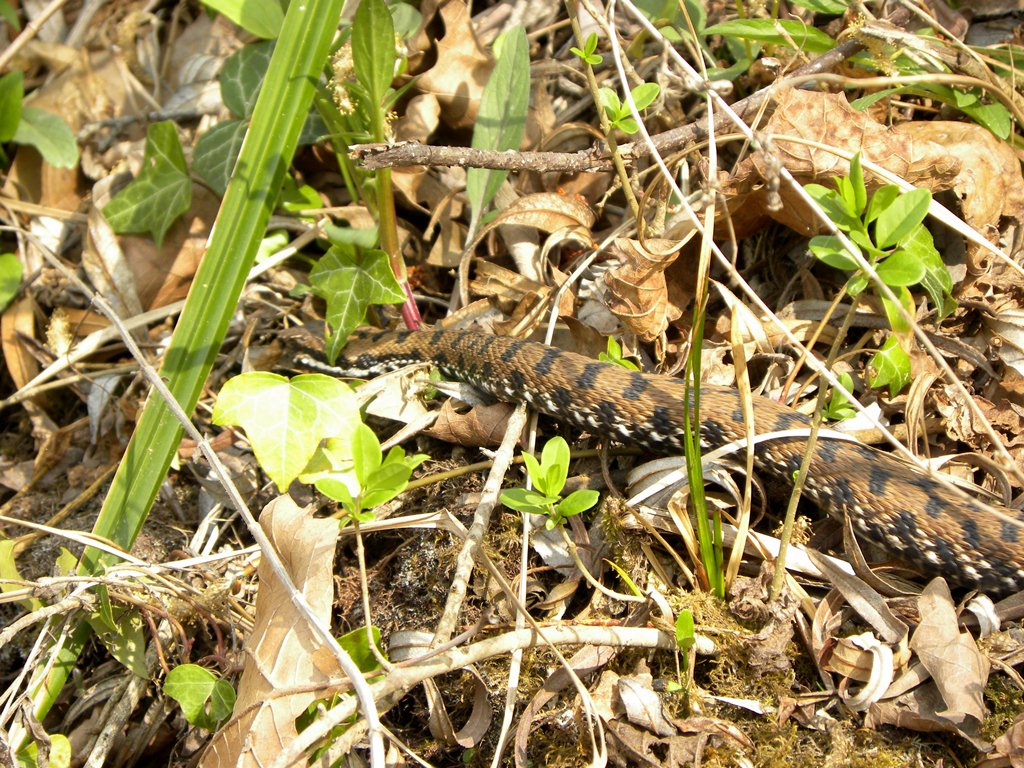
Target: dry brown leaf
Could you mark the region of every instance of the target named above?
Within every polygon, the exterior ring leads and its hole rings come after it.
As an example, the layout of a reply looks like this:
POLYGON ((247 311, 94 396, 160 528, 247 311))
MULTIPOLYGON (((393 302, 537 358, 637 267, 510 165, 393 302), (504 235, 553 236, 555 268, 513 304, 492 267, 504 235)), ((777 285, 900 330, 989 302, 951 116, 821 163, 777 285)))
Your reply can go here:
MULTIPOLYGON (((896 126, 894 133, 912 138, 916 142, 924 141, 942 147, 942 155, 936 155, 936 161, 943 156, 959 160, 960 169, 949 186, 945 184, 932 190, 951 188, 961 202, 961 213, 966 223, 978 231, 993 243, 998 241, 1000 219, 1024 220, 1024 182, 1020 162, 1010 144, 997 138, 978 124, 947 121, 913 121, 896 126)), ((979 263, 986 251, 979 245, 967 242, 967 256, 975 272, 980 269, 979 263)))
POLYGON ((219 201, 214 194, 200 185, 193 185, 193 199, 189 210, 171 225, 159 249, 150 237, 127 235, 120 238, 127 265, 133 274, 139 299, 144 309, 152 309, 170 304, 185 297, 200 260, 205 252, 209 234, 219 208, 219 201))
MULTIPOLYGON (((202 768, 259 766, 269 764, 296 737, 295 720, 315 699, 314 691, 344 677, 333 652, 323 646, 322 641, 292 603, 291 595, 264 560, 258 569, 259 591, 256 599, 254 628, 246 641, 246 661, 238 689, 234 719, 213 737, 200 762, 202 768)), ((333 595, 333 560, 339 529, 335 520, 313 518, 308 508, 299 508, 288 496, 279 497, 265 507, 259 519, 291 578, 322 623, 329 624, 333 595)))
POLYGON ((5 364, 14 384, 15 389, 20 389, 40 372, 40 364, 27 350, 18 336, 23 335, 29 338, 35 338, 35 318, 36 304, 32 297, 27 295, 11 303, 0 317, 0 339, 5 364))
POLYGON ((676 734, 676 728, 665 715, 663 703, 658 695, 652 688, 652 679, 648 676, 640 676, 620 677, 617 688, 618 696, 625 714, 629 721, 656 735, 664 737, 676 734))
POLYGON ((422 30, 413 46, 422 53, 437 46, 433 66, 418 76, 416 87, 420 92, 435 96, 440 105, 443 122, 455 129, 469 129, 474 125, 481 95, 493 67, 491 58, 482 47, 476 37, 469 8, 463 0, 449 0, 448 2, 426 3, 421 10, 424 20, 422 30), (444 32, 437 35, 433 30, 443 24, 444 32))
POLYGON ((581 200, 556 193, 536 193, 521 197, 502 211, 480 231, 480 239, 496 227, 509 224, 535 228, 549 234, 565 231, 574 234, 578 240, 586 245, 592 245, 591 231, 595 223, 595 215, 591 207, 581 200))
POLYGON ((505 403, 498 403, 491 405, 481 405, 474 407, 467 413, 457 413, 450 400, 444 403, 433 426, 425 430, 425 434, 443 441, 469 447, 494 447, 500 444, 504 436, 510 414, 515 406, 505 403))
POLYGON ((609 293, 608 307, 634 333, 643 341, 651 341, 659 337, 671 323, 682 315, 682 308, 670 301, 665 271, 675 260, 678 254, 676 241, 650 239, 646 241, 647 248, 637 240, 618 238, 615 243, 615 248, 622 260, 623 264, 605 275, 605 283, 609 293))
POLYGON ((946 706, 934 713, 961 727, 967 717, 980 724, 985 717, 984 688, 988 678, 990 663, 980 651, 975 640, 969 633, 960 631, 954 605, 947 585, 942 579, 935 579, 927 585, 919 600, 919 613, 922 621, 911 638, 910 646, 934 679, 946 706))
MULTIPOLYGON (((996 739, 994 745, 995 751, 988 759, 993 761, 992 765, 1005 765, 1005 762, 995 763, 996 760, 1008 760, 1011 768, 1024 768, 1024 716, 1020 716, 1003 735, 996 739)), ((981 767, 989 764, 987 759, 976 764, 981 767)))
MULTIPOLYGON (((780 88, 776 100, 776 108, 763 131, 773 136, 773 158, 791 173, 800 185, 814 182, 829 186, 832 179, 849 173, 849 162, 827 149, 786 139, 792 137, 850 152, 862 151, 863 156, 916 186, 936 191, 950 188, 960 169, 960 163, 942 144, 901 134, 853 109, 843 95, 780 88)), ((780 186, 781 208, 769 211, 770 194, 768 188, 777 177, 777 172, 762 152, 757 152, 739 164, 732 174, 721 173, 720 182, 739 239, 759 229, 772 219, 802 234, 813 234, 821 231, 821 225, 804 203, 785 183, 780 186)), ((869 191, 883 184, 871 174, 865 174, 869 191)))
POLYGON ((881 725, 890 725, 914 731, 925 733, 937 732, 954 733, 968 740, 976 749, 985 750, 991 746, 980 736, 978 724, 972 720, 965 720, 959 725, 935 713, 944 706, 942 698, 934 684, 921 685, 895 700, 872 703, 865 716, 864 727, 877 729, 881 725))

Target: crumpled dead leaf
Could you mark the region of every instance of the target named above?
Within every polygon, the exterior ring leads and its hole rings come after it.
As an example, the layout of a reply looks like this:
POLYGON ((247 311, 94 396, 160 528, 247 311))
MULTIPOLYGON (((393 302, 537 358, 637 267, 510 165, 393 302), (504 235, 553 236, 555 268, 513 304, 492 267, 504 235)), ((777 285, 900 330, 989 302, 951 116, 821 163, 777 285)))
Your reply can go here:
POLYGON ((665 272, 675 261, 679 253, 679 242, 673 240, 649 239, 642 243, 635 239, 617 238, 614 248, 622 261, 622 265, 604 275, 608 294, 608 307, 625 325, 643 341, 651 341, 659 337, 671 323, 681 317, 683 308, 672 300, 665 272))
MULTIPOLYGON (((854 110, 842 95, 779 88, 775 100, 777 106, 762 131, 773 139, 770 159, 760 151, 741 162, 732 173, 721 173, 720 182, 737 238, 746 237, 773 219, 806 236, 823 230, 805 203, 785 184, 777 184, 779 163, 801 184, 815 182, 828 186, 833 179, 849 173, 848 162, 820 144, 851 152, 862 150, 867 158, 917 187, 937 192, 952 188, 961 200, 965 220, 994 243, 1000 218, 1019 219, 1024 213, 1024 178, 1011 148, 975 124, 935 121, 914 121, 892 129, 873 120, 868 114, 854 110), (805 140, 802 144, 787 137, 805 140)), ((866 182, 870 192, 884 182, 867 172, 866 182)), ((980 246, 968 243, 968 257, 980 258, 980 246)))
POLYGON ((473 128, 481 96, 493 66, 491 58, 482 47, 476 37, 469 8, 463 0, 451 0, 447 2, 428 2, 420 9, 425 20, 413 46, 421 55, 435 48, 432 66, 418 76, 416 87, 420 92, 434 97, 440 106, 441 119, 449 126, 459 130, 473 128), (443 25, 444 33, 438 34, 436 30, 436 25, 443 25))
POLYGON ((929 583, 919 599, 920 624, 911 638, 910 646, 934 679, 947 708, 935 713, 957 724, 962 724, 966 718, 973 718, 979 725, 985 717, 984 688, 988 678, 990 663, 978 647, 972 635, 960 631, 954 605, 947 585, 942 579, 936 579, 929 583))
MULTIPOLYGON (((246 640, 246 662, 239 685, 233 719, 213 737, 200 762, 202 768, 259 766, 268 764, 296 737, 295 720, 315 699, 315 690, 344 678, 333 652, 323 646, 321 640, 292 603, 289 590, 278 580, 265 559, 258 568, 259 590, 256 600, 254 629, 246 640)), ((291 578, 319 619, 329 625, 333 594, 333 560, 339 528, 335 520, 313 518, 308 508, 300 508, 287 496, 280 496, 265 507, 259 519, 291 578)))

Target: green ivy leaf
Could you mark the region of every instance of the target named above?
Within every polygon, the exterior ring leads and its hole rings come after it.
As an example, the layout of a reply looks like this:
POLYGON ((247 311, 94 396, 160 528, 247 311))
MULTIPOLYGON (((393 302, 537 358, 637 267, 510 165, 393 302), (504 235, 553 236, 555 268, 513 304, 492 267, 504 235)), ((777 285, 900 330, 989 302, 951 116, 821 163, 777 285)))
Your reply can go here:
POLYGON ((275 45, 274 40, 264 40, 259 42, 247 44, 233 54, 225 61, 218 78, 222 97, 225 105, 235 117, 248 119, 251 115, 264 80, 275 45))
POLYGON ((169 671, 163 684, 163 692, 178 703, 187 721, 194 726, 210 731, 214 731, 230 718, 236 699, 235 691, 229 683, 216 677, 209 670, 194 664, 182 664, 169 671))
POLYGON ((333 363, 351 332, 364 320, 368 306, 375 304, 399 304, 405 301, 405 294, 395 278, 385 253, 380 250, 363 251, 354 247, 335 244, 331 247, 310 272, 310 282, 313 292, 327 302, 326 320, 331 330, 325 350, 328 360, 333 363))
POLYGON ((910 358, 900 345, 895 335, 890 335, 880 349, 872 358, 870 363, 874 372, 870 380, 871 387, 888 387, 890 397, 894 397, 902 391, 910 381, 911 373, 910 358))
POLYGON ((921 226, 911 236, 904 246, 904 250, 913 255, 923 266, 925 271, 920 283, 926 290, 940 320, 949 315, 957 306, 952 296, 953 280, 948 270, 936 248, 931 234, 926 227, 921 226))
POLYGON ((185 159, 175 126, 170 120, 150 125, 147 136, 141 173, 109 202, 103 211, 113 229, 119 233, 134 233, 149 232, 159 247, 165 234, 175 219, 186 211, 191 203, 191 184, 185 159))
POLYGON ((219 123, 200 137, 193 152, 193 172, 212 188, 217 195, 223 197, 232 174, 248 127, 247 122, 232 119, 219 123))
POLYGON ((228 381, 218 396, 213 415, 214 423, 221 426, 240 426, 245 430, 260 465, 282 493, 307 465, 321 442, 326 438, 349 434, 361 424, 358 403, 350 387, 336 378, 320 374, 303 374, 290 380, 277 374, 258 372, 243 374, 228 381))

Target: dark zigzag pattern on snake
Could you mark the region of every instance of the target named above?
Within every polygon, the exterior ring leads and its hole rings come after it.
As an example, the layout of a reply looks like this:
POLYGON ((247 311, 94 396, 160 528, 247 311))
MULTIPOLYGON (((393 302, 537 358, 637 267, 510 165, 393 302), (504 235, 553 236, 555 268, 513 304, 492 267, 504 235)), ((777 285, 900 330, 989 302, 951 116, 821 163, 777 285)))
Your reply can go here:
MULTIPOLYGON (((338 367, 349 376, 368 378, 412 363, 431 362, 446 376, 474 385, 502 401, 525 401, 540 411, 579 428, 659 453, 683 453, 684 382, 667 376, 634 372, 541 344, 473 331, 423 331, 357 332, 344 349, 338 367)), ((927 574, 943 576, 953 583, 1002 595, 1024 589, 1024 512, 992 507, 932 478, 926 473, 886 453, 853 442, 819 439, 811 462, 804 493, 837 520, 848 517, 859 534, 927 574)), ((704 448, 714 448, 746 436, 739 393, 731 388, 702 384, 700 439, 704 448)), ((772 480, 791 484, 807 445, 804 437, 770 439, 755 446, 755 464, 759 472, 772 480)), ((755 435, 809 427, 809 419, 787 406, 760 396, 754 402, 755 435)))

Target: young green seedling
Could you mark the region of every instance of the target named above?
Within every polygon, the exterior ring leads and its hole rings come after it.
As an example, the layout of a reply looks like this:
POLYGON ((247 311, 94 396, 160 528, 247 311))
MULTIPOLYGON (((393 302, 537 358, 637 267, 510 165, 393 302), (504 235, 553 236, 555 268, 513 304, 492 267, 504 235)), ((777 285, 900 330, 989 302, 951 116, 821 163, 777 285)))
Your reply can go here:
POLYGON ((545 526, 549 531, 562 524, 569 518, 593 507, 599 499, 599 491, 587 489, 576 490, 563 499, 561 494, 567 478, 570 455, 569 447, 562 437, 554 437, 545 444, 540 462, 530 453, 521 454, 529 476, 536 490, 521 488, 510 489, 502 493, 501 502, 510 508, 524 513, 544 515, 547 519, 545 526))

